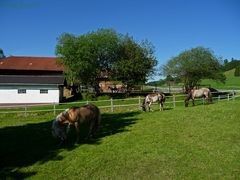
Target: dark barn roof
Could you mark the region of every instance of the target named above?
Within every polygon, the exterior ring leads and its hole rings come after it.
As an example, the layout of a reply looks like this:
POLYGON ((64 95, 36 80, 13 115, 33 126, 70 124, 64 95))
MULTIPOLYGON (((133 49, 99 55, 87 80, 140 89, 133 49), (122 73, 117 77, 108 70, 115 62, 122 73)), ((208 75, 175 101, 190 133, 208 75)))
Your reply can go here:
POLYGON ((64 83, 64 79, 63 75, 54 76, 52 75, 48 76, 44 75, 45 76, 27 75, 0 75, 0 85, 3 84, 1 85, 11 84, 11 85, 15 84, 34 85, 38 84, 41 85, 63 85, 64 83))

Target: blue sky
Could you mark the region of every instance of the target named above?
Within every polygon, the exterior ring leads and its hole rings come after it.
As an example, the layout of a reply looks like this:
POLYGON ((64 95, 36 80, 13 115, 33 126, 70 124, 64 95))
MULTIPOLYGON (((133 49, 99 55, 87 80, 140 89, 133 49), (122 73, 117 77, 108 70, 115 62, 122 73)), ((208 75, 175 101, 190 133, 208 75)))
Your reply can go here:
POLYGON ((176 56, 182 51, 199 46, 211 48, 217 56, 229 59, 233 58, 240 59, 240 0, 30 0, 0 0, 0 48, 2 48, 7 56, 11 55, 22 56, 55 56, 56 39, 64 32, 71 33, 78 35, 82 34, 102 28, 113 28, 119 33, 125 34, 128 33, 138 41, 147 39, 155 45, 156 55, 160 65, 165 64, 171 57, 176 56))

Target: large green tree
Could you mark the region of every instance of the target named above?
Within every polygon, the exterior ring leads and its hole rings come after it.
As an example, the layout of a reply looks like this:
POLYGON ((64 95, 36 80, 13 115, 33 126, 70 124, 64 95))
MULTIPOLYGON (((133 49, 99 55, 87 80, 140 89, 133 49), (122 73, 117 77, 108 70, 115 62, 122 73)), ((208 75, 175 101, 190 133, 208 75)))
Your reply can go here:
POLYGON ((127 35, 123 38, 121 46, 121 53, 118 60, 114 65, 114 77, 119 80, 120 80, 130 88, 134 85, 139 84, 145 83, 148 77, 149 77, 154 74, 155 70, 154 68, 157 64, 157 61, 154 55, 154 49, 153 45, 149 42, 148 41, 144 41, 140 43, 138 43, 132 38, 127 35))
POLYGON ((145 41, 141 43, 137 43, 133 38, 126 35, 119 34, 115 31, 111 29, 100 29, 83 35, 77 36, 67 33, 63 34, 58 38, 58 42, 56 48, 56 54, 60 59, 60 63, 64 65, 65 75, 68 83, 72 85, 82 84, 89 85, 97 84, 96 79, 100 72, 105 71, 111 73, 111 78, 122 81, 130 87, 135 83, 145 82, 147 78, 151 75, 157 62, 154 56, 154 49, 150 42, 145 41))
POLYGON ((69 84, 78 84, 93 85, 96 80, 96 78, 101 71, 109 71, 113 62, 115 62, 118 58, 119 52, 118 54, 119 48, 119 36, 114 30, 108 29, 100 29, 95 32, 91 32, 83 35, 77 36, 71 34, 65 33, 58 38, 58 42, 56 48, 56 55, 61 59, 60 63, 64 65, 65 76, 69 84))
POLYGON ((213 51, 207 48, 201 47, 197 47, 189 50, 184 51, 177 56, 170 59, 167 64, 163 66, 163 73, 165 76, 170 75, 174 77, 182 78, 181 79, 184 84, 186 89, 192 88, 198 84, 201 80, 206 78, 224 82, 226 78, 221 70, 221 64, 219 58, 218 58, 214 55, 213 51))

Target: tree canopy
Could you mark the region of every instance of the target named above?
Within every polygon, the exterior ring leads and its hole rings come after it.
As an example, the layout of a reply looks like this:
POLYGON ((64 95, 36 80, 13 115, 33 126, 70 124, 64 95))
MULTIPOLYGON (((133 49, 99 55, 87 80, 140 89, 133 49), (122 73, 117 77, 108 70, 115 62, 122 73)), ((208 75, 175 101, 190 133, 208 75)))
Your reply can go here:
POLYGON ((57 56, 61 59, 60 63, 64 65, 64 69, 67 81, 72 84, 79 84, 79 83, 83 84, 88 85, 92 84, 95 80, 98 74, 102 70, 110 70, 110 62, 114 62, 117 58, 118 44, 118 36, 116 32, 112 30, 98 30, 97 32, 93 32, 80 36, 76 36, 72 34, 66 33, 62 34, 58 39, 58 42, 56 48, 56 52, 57 56))
POLYGON ((224 82, 226 78, 221 70, 221 65, 220 61, 214 54, 210 49, 202 47, 198 47, 188 50, 184 51, 177 56, 170 59, 167 64, 163 66, 163 74, 166 76, 171 75, 169 76, 176 77, 181 78, 181 79, 184 84, 186 89, 191 88, 192 88, 198 84, 201 80, 206 78, 224 82))
POLYGON ((0 47, 0 59, 3 58, 5 58, 5 56, 3 51, 0 47))
POLYGON ((231 70, 239 66, 240 66, 240 60, 239 60, 232 58, 231 61, 229 61, 226 59, 225 58, 224 63, 222 69, 225 71, 231 70))
POLYGON ((141 43, 137 43, 133 38, 126 35, 122 35, 111 29, 99 29, 97 31, 78 36, 67 33, 62 34, 58 39, 56 50, 56 55, 61 59, 60 63, 64 65, 64 69, 67 80, 69 84, 76 84, 95 85, 97 76, 103 71, 110 73, 112 79, 120 80, 129 85, 136 83, 145 82, 148 76, 152 75, 157 62, 156 58, 154 56, 154 49, 151 43, 145 41, 141 43))
POLYGON ((157 60, 154 56, 154 48, 151 43, 147 42, 149 41, 144 41, 140 44, 134 41, 132 37, 126 36, 122 39, 121 50, 119 58, 114 64, 114 68, 113 70, 115 79, 120 80, 124 83, 128 85, 130 87, 134 85, 134 84, 145 83, 147 80, 147 78, 154 74, 155 70, 154 68, 157 64, 157 60))

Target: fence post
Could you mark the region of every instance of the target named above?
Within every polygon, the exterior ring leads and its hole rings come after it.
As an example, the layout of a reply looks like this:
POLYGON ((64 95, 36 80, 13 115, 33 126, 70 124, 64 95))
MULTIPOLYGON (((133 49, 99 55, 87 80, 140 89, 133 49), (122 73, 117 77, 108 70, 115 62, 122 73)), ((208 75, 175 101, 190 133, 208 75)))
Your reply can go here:
POLYGON ((53 107, 54 113, 54 117, 56 114, 56 106, 54 101, 53 107))
POLYGON ((221 96, 219 94, 218 97, 218 101, 220 101, 221 96))
POLYGON ((25 103, 24 114, 25 118, 27 115, 27 105, 25 103))
POLYGON ((228 102, 230 99, 230 97, 228 93, 227 98, 228 96, 228 102))
POLYGON ((114 109, 113 103, 113 99, 111 97, 111 112, 114 112, 114 110, 113 107, 114 109))
POLYGON ((235 91, 233 89, 232 94, 232 99, 235 100, 235 91))
POLYGON ((176 98, 174 94, 173 96, 173 108, 177 107, 176 106, 176 98))

